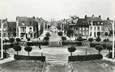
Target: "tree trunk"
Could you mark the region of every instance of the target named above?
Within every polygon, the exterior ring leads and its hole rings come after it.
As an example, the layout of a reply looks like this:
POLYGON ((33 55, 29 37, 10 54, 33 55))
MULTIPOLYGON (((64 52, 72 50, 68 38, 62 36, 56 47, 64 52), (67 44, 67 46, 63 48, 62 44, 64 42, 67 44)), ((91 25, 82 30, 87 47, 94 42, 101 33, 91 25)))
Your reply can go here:
POLYGON ((43 56, 43 53, 41 51, 41 56, 43 56))
POLYGON ((98 51, 98 54, 100 54, 100 51, 98 51))
POLYGON ((28 51, 28 56, 30 56, 29 52, 28 51))
POLYGON ((72 57, 72 52, 70 52, 71 54, 72 57))
POLYGON ((18 52, 17 50, 17 54, 18 56, 18 52))
POLYGON ((87 55, 87 50, 86 48, 85 54, 87 55))

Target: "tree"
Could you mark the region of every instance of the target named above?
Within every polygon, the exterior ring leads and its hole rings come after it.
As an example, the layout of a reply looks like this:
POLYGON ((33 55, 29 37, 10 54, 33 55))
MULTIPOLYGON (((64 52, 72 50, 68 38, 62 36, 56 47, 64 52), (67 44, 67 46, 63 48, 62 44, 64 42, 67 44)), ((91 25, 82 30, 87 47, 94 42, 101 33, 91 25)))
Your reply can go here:
POLYGON ((3 45, 3 48, 5 51, 6 54, 6 50, 8 49, 8 46, 7 45, 3 45))
POLYGON ((81 36, 76 39, 79 41, 83 41, 83 38, 81 36))
POLYGON ((93 38, 89 38, 88 40, 91 44, 92 43, 94 39, 93 38))
POLYGON ((103 42, 109 42, 109 39, 104 39, 103 42))
POLYGON ((47 32, 46 35, 46 37, 50 37, 51 36, 49 32, 47 32))
POLYGON ((72 46, 68 48, 68 52, 69 51, 71 56, 72 56, 72 52, 75 52, 76 48, 73 46, 72 46))
POLYGON ((16 38, 16 41, 18 45, 19 43, 20 41, 21 43, 21 39, 20 38, 16 38))
POLYGON ((29 54, 32 50, 32 47, 28 46, 24 48, 26 52, 27 50, 28 54, 29 57, 31 55, 29 54))
POLYGON ((105 32, 105 36, 107 37, 108 36, 108 32, 105 32))
POLYGON ((97 42, 100 42, 101 40, 100 36, 99 38, 98 36, 96 39, 97 42))
POLYGON ((103 46, 100 45, 96 45, 95 48, 97 50, 98 50, 99 55, 100 53, 103 49, 103 46))
POLYGON ((97 36, 100 37, 100 32, 97 32, 97 36))
POLYGON ((114 33, 113 32, 111 29, 109 32, 109 36, 110 36, 114 33))
POLYGON ((10 43, 11 41, 12 45, 15 40, 14 38, 10 38, 9 41, 10 43))
POLYGON ((108 45, 106 46, 109 51, 109 55, 110 53, 110 52, 112 49, 112 45, 108 45))
POLYGON ((66 37, 62 36, 62 41, 65 41, 66 39, 66 37))
POLYGON ((43 40, 47 42, 49 41, 49 37, 44 37, 44 39, 43 40))
POLYGON ((14 46, 14 50, 17 51, 17 56, 18 54, 18 52, 21 51, 21 47, 19 45, 15 45, 17 46, 14 46))
POLYGON ((3 40, 4 43, 9 41, 6 39, 3 40))
POLYGON ((59 31, 61 32, 58 32, 58 34, 59 36, 63 36, 63 32, 59 31))
POLYGON ((72 36, 74 32, 72 32, 74 31, 70 29, 68 30, 67 31, 67 36, 70 37, 72 36))

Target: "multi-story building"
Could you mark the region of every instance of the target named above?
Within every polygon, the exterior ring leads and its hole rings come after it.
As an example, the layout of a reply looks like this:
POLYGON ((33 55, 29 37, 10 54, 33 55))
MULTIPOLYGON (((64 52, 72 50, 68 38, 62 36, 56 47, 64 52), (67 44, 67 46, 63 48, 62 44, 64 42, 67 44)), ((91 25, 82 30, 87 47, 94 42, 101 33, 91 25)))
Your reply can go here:
POLYGON ((103 28, 104 30, 103 25, 104 23, 102 19, 101 20, 101 16, 97 17, 96 18, 93 14, 92 17, 86 17, 87 20, 89 24, 89 37, 96 38, 97 37, 97 33, 100 32, 100 36, 104 35, 103 34, 103 28))
POLYGON ((7 38, 8 36, 8 31, 7 33, 8 29, 7 19, 1 19, 0 22, 0 38, 1 36, 1 29, 2 31, 4 33, 2 33, 4 38, 7 38), (2 24, 3 25, 3 29, 2 30, 1 28, 2 24))
MULTIPOLYGON (((5 38, 16 37, 16 22, 10 22, 6 20, 8 19, 3 19, 5 20, 0 20, 3 22, 0 22, 0 31, 1 29, 1 24, 3 24, 3 37, 5 38)), ((0 32, 0 37, 1 35, 1 30, 0 32)))
POLYGON ((16 25, 17 29, 16 27, 17 35, 17 37, 24 39, 22 38, 29 38, 27 37, 32 38, 38 38, 44 31, 48 29, 48 24, 47 26, 48 22, 47 21, 41 18, 29 17, 17 17, 16 19, 17 27, 16 25))
POLYGON ((17 35, 17 37, 24 39, 25 38, 26 40, 27 36, 29 38, 34 38, 38 37, 38 24, 35 20, 34 18, 24 17, 17 17, 16 19, 17 27, 16 25, 17 29, 16 27, 17 35))
POLYGON ((84 18, 79 18, 77 23, 76 26, 76 33, 78 36, 81 35, 85 38, 87 38, 89 34, 88 30, 89 32, 89 26, 87 20, 84 18))
POLYGON ((12 21, 13 22, 7 22, 8 27, 7 32, 8 32, 8 36, 9 38, 12 37, 16 37, 16 22, 12 21))
MULTIPOLYGON (((104 20, 103 28, 103 32, 107 32, 110 36, 111 35, 112 29, 112 25, 113 21, 108 18, 106 19, 108 20, 104 20)), ((115 28, 115 25, 114 26, 115 28)))

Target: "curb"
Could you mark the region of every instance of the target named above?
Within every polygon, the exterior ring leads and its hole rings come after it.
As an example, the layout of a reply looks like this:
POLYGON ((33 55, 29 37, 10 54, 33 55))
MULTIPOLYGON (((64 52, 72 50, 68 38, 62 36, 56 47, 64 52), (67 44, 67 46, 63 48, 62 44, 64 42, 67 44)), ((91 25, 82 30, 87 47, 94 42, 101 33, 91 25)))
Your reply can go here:
POLYGON ((0 60, 0 64, 3 64, 9 62, 14 61, 14 55, 11 55, 11 56, 2 60, 0 60))
POLYGON ((111 59, 106 57, 103 57, 103 60, 108 60, 106 61, 114 62, 115 64, 115 59, 111 59))

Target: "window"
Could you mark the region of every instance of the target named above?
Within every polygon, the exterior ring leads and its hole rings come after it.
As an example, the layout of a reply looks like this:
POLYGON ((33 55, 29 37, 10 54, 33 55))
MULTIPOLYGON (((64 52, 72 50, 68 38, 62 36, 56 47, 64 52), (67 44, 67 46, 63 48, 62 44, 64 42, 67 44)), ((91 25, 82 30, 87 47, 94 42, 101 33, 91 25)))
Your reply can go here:
POLYGON ((90 36, 92 36, 92 32, 90 32, 90 36))
POLYGON ((94 30, 96 30, 96 27, 94 27, 94 30))
POLYGON ((25 33, 21 33, 21 37, 24 37, 26 34, 25 33))
POLYGON ((90 27, 90 30, 92 30, 92 27, 90 27))
POLYGON ((94 32, 94 37, 96 37, 96 32, 94 32))
POLYGON ((100 27, 98 25, 98 30, 100 30, 100 27))
POLYGON ((26 32, 26 27, 21 27, 20 30, 21 28, 21 32, 26 32))

